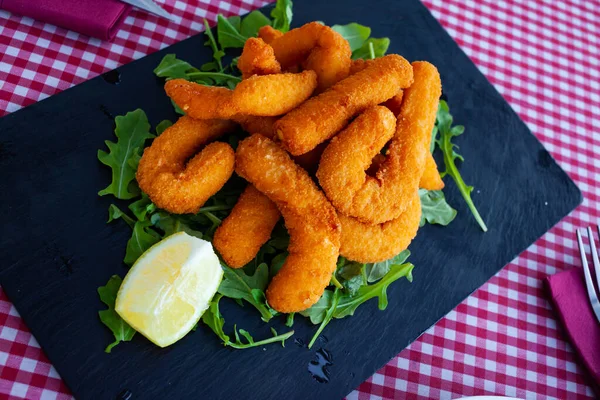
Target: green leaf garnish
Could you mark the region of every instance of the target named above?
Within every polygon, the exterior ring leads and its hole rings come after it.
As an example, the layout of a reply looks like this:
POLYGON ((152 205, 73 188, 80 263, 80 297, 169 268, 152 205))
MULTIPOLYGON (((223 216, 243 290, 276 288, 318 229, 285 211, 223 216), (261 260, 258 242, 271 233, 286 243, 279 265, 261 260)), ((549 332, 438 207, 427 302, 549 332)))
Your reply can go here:
POLYGON ((292 8, 293 4, 291 0, 277 0, 276 3, 275 8, 272 10, 270 15, 273 20, 272 26, 276 29, 284 33, 289 31, 293 15, 292 8))
POLYGON ((217 27, 218 41, 222 49, 233 48, 243 48, 247 37, 240 34, 239 29, 234 26, 228 19, 219 14, 217 17, 217 27))
POLYGON ((294 331, 290 331, 286 333, 279 335, 274 332, 274 336, 270 338, 258 341, 255 341, 251 335, 246 331, 242 329, 239 330, 239 334, 236 326, 234 326, 234 331, 235 341, 231 341, 229 335, 225 334, 224 329, 225 320, 219 310, 219 302, 223 296, 221 294, 217 294, 212 300, 209 307, 202 316, 202 320, 222 341, 225 346, 229 346, 238 349, 242 349, 261 346, 272 343, 278 342, 282 343, 294 334, 294 331), (246 340, 245 344, 240 338, 240 333, 246 340))
POLYGON ((220 294, 233 299, 242 299, 253 305, 261 314, 262 319, 266 322, 270 320, 274 315, 274 311, 266 303, 264 294, 269 280, 269 270, 267 264, 264 263, 259 265, 253 275, 250 276, 245 273, 243 269, 233 269, 223 265, 224 275, 223 280, 220 285, 218 291, 220 294))
POLYGON ((163 120, 157 125, 155 129, 156 131, 156 136, 158 136, 162 134, 165 130, 173 125, 173 123, 169 120, 163 120))
POLYGON ((272 24, 269 18, 265 16, 262 12, 256 10, 251 12, 244 17, 241 22, 241 26, 239 30, 241 35, 247 38, 253 37, 257 36, 259 29, 264 26, 272 24))
POLYGON ((187 79, 187 71, 193 68, 190 64, 182 60, 177 59, 175 54, 166 54, 163 58, 157 67, 153 71, 156 76, 174 79, 180 78, 187 79))
POLYGON ((442 191, 430 191, 423 189, 419 189, 419 194, 421 202, 421 208, 422 212, 421 217, 420 226, 422 226, 426 223, 435 224, 446 226, 453 221, 457 214, 457 211, 448 204, 442 191))
POLYGON ((487 233, 487 227, 474 204, 471 198, 471 194, 473 187, 466 184, 463 179, 456 165, 456 159, 464 161, 463 157, 454 150, 459 148, 451 140, 464 132, 464 126, 460 125, 452 126, 453 119, 447 104, 444 100, 440 100, 436 120, 437 131, 439 137, 436 141, 438 148, 442 151, 445 167, 445 171, 441 173, 442 177, 449 175, 454 181, 477 222, 483 231, 487 233))
POLYGON ((161 236, 155 231, 151 229, 152 223, 147 219, 135 221, 124 213, 114 205, 109 206, 109 222, 121 218, 132 228, 132 237, 127 241, 126 254, 124 259, 124 263, 130 266, 134 264, 137 259, 149 248, 160 240, 161 236))
POLYGON ((122 341, 130 341, 133 337, 136 331, 123 320, 115 311, 115 306, 117 294, 123 280, 117 275, 113 275, 109 280, 105 286, 102 286, 97 289, 100 299, 109 309, 99 311, 99 316, 103 324, 107 326, 112 332, 115 338, 114 342, 108 345, 105 349, 105 353, 110 353, 113 348, 122 341))
POLYGON ((315 324, 320 324, 324 319, 327 312, 331 307, 333 299, 333 292, 330 290, 325 290, 318 302, 308 309, 300 312, 302 316, 310 318, 311 323, 315 324))
POLYGON ((346 25, 333 25, 331 28, 342 36, 348 41, 350 45, 351 51, 355 51, 361 48, 365 42, 369 37, 371 33, 371 28, 355 23, 351 23, 346 25))
POLYGON ((223 71, 223 68, 221 60, 225 54, 223 50, 219 49, 219 48, 210 27, 208 21, 204 18, 205 34, 209 40, 204 44, 212 48, 213 54, 213 58, 218 66, 218 71, 221 72, 223 71))
POLYGON ((390 43, 390 38, 368 38, 359 49, 353 51, 352 55, 352 59, 371 59, 381 57, 385 55, 389 47, 390 43))
POLYGON ((403 251, 394 257, 385 261, 376 263, 369 263, 365 264, 365 275, 368 283, 375 282, 384 277, 390 270, 393 265, 400 265, 404 263, 408 258, 411 254, 408 249, 403 251))
POLYGON ((150 132, 150 126, 145 113, 142 110, 138 109, 123 116, 118 116, 114 119, 116 123, 115 134, 117 137, 117 142, 105 141, 109 151, 108 153, 102 150, 98 150, 97 157, 101 163, 108 166, 112 169, 112 180, 109 186, 99 192, 100 196, 111 194, 120 199, 131 199, 139 195, 140 191, 134 180, 137 164, 134 160, 138 161, 146 140, 155 137, 150 132))

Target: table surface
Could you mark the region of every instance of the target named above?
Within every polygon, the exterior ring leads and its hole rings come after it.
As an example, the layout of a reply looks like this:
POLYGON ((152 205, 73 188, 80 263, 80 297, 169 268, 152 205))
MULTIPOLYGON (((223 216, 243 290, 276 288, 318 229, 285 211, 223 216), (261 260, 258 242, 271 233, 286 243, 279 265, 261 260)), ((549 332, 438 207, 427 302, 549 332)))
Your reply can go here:
MULTIPOLYGON (((349 395, 348 399, 434 398, 447 399, 475 395, 503 395, 524 398, 593 398, 586 373, 578 361, 545 295, 544 277, 579 264, 574 237, 575 229, 597 223, 600 216, 600 118, 600 0, 508 0, 504 1, 424 0, 425 4, 511 105, 583 191, 584 203, 445 317, 349 395)), ((157 0, 176 20, 175 24, 134 9, 112 43, 89 38, 74 32, 0 11, 0 117, 202 31, 202 17, 214 22, 218 13, 229 15, 242 14, 266 4, 263 0, 201 0, 157 0)), ((0 397, 14 399, 70 399, 69 391, 0 287, 0 397)))

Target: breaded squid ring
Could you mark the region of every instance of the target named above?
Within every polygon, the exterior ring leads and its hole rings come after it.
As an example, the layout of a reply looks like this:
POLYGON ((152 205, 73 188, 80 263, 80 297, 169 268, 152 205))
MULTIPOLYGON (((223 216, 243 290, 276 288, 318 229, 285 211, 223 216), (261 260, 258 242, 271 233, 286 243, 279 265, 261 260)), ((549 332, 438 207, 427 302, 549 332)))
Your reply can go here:
POLYGON ((237 66, 242 74, 242 79, 246 79, 254 75, 268 75, 281 73, 281 67, 279 63, 276 59, 272 47, 259 38, 249 38, 245 42, 241 56, 239 58, 237 66))
POLYGON ((350 260, 362 263, 369 263, 380 262, 391 258, 406 249, 418 231, 421 215, 421 204, 417 191, 412 196, 408 207, 398 218, 381 224, 372 225, 363 223, 356 219, 342 214, 338 214, 342 228, 340 254, 350 260))
POLYGON ((261 76, 253 76, 239 83, 234 90, 221 87, 206 86, 180 79, 174 79, 166 82, 165 87, 167 94, 187 115, 197 119, 229 119, 236 115, 277 116, 288 112, 302 103, 311 96, 317 84, 315 71, 305 71, 297 74, 290 73, 261 76))
POLYGON ((276 29, 269 25, 264 25, 266 26, 261 27, 258 32, 258 37, 262 39, 265 43, 270 44, 276 39, 282 36, 283 36, 283 32, 280 31, 276 29))
POLYGON ((284 70, 288 70, 302 64, 305 69, 314 70, 318 77, 318 84, 317 93, 322 91, 348 76, 351 63, 351 49, 347 40, 329 27, 316 22, 311 22, 300 27, 289 31, 282 36, 273 40, 270 44, 273 48, 276 57, 284 70))
POLYGON ((328 90, 302 104, 277 121, 274 126, 276 133, 284 148, 294 155, 303 154, 313 149, 319 144, 334 136, 338 132, 347 125, 350 119, 368 107, 381 103, 397 94, 400 89, 411 85, 413 80, 412 67, 405 59, 397 55, 389 55, 374 60, 363 70, 339 82, 328 90))
POLYGON ((235 130, 235 124, 229 121, 219 120, 195 120, 187 116, 182 116, 175 124, 168 128, 152 142, 151 146, 145 149, 137 170, 136 178, 140 187, 158 207, 175 214, 196 213, 208 199, 221 189, 233 173, 235 156, 232 148, 228 144, 220 142, 211 143, 202 148, 207 143, 230 131, 235 130), (194 155, 190 162, 185 162, 194 155))
POLYGON ((266 196, 257 190, 253 185, 249 184, 239 198, 231 212, 214 233, 213 245, 225 261, 227 265, 233 268, 241 268, 254 258, 262 245, 268 241, 275 226, 281 215, 275 204, 266 196))
POLYGON ((263 136, 255 134, 239 143, 236 153, 236 172, 250 182, 276 204, 283 216, 290 236, 289 254, 282 268, 269 284, 266 294, 269 305, 278 311, 285 313, 302 311, 316 303, 322 295, 336 267, 340 243, 340 225, 335 209, 305 171, 294 163, 286 152, 278 144, 263 136))
MULTIPOLYGON (((445 185, 437 168, 437 165, 433 157, 430 152, 425 161, 425 169, 419 183, 419 188, 430 190, 442 190, 445 185)), ((385 160, 385 156, 382 154, 378 154, 373 158, 372 162, 367 171, 368 176, 375 176, 377 172, 385 160)))
MULTIPOLYGON (((353 132, 352 125, 336 137, 324 152, 317 174, 320 183, 328 197, 340 212, 366 223, 377 224, 398 218, 408 206, 418 188, 420 180, 423 174, 427 157, 439 99, 441 92, 441 84, 439 74, 434 66, 426 62, 415 62, 413 65, 415 81, 411 87, 405 90, 403 103, 397 124, 396 132, 387 152, 385 161, 377 172, 375 177, 359 174, 361 167, 363 171, 369 166, 358 159, 354 162, 346 155, 354 149, 372 146, 368 136, 353 132)), ((390 111, 384 108, 391 115, 390 111)))

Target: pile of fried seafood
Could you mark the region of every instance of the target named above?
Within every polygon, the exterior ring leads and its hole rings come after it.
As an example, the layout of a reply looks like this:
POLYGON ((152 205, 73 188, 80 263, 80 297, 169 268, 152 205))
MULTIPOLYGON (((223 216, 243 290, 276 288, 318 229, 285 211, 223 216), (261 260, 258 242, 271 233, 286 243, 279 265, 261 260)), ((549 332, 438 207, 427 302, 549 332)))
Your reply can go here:
POLYGON ((243 79, 234 89, 206 86, 180 79, 166 81, 165 92, 186 114, 161 134, 144 153, 139 164, 137 179, 141 188, 157 206, 173 213, 194 213, 229 180, 234 171, 249 183, 229 215, 214 233, 213 245, 230 268, 241 268, 255 257, 261 246, 267 241, 281 216, 290 235, 289 255, 280 271, 272 280, 266 293, 269 305, 278 311, 286 313, 305 310, 317 302, 329 284, 339 256, 363 263, 379 262, 391 258, 409 246, 419 227, 421 208, 418 189, 440 190, 443 184, 429 149, 441 88, 440 78, 436 68, 428 62, 410 62, 395 53, 371 60, 352 60, 349 42, 328 26, 313 22, 283 34, 268 26, 261 28, 258 38, 248 38, 238 63, 243 79), (229 144, 214 140, 240 127, 251 135, 239 143, 236 152, 229 144))

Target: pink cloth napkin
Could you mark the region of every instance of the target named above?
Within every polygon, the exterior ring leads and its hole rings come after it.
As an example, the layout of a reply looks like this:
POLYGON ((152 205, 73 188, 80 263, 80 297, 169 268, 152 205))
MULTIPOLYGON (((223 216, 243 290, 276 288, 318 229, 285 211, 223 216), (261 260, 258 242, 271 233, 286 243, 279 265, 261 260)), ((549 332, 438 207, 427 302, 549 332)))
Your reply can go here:
POLYGON ((587 291, 582 268, 573 268, 569 270, 547 277, 547 282, 556 311, 560 318, 573 346, 590 373, 596 384, 596 391, 600 382, 600 325, 594 314, 587 296, 587 291))
POLYGON ((90 36, 106 40, 112 40, 132 7, 118 0, 0 0, 0 8, 15 14, 31 17, 31 18, 56 25, 90 36))

